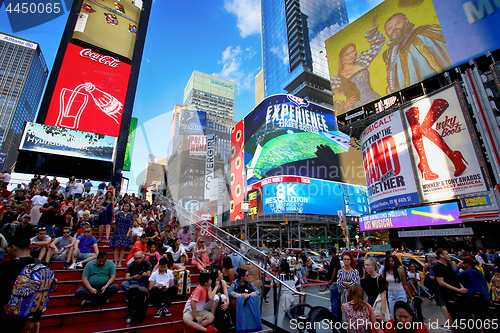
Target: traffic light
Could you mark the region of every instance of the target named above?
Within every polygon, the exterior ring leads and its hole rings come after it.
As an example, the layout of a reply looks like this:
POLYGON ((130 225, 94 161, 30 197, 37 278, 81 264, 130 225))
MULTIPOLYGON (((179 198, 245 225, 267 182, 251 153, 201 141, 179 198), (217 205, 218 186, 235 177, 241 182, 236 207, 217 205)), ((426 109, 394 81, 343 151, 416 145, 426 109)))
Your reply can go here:
POLYGON ((346 232, 345 227, 343 223, 341 223, 341 227, 343 232, 343 235, 346 236, 346 232))

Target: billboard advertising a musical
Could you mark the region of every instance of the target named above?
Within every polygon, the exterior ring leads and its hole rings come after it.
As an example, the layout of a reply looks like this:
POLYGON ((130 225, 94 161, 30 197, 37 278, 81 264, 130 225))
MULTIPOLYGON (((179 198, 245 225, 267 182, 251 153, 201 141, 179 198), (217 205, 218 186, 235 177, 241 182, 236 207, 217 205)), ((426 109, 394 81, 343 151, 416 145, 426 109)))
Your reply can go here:
POLYGON ((69 43, 67 49, 47 113, 45 124, 71 129, 118 137, 130 74, 131 66, 112 57, 100 54, 88 48, 86 49, 69 43))
POLYGON ((20 143, 19 150, 40 153, 44 153, 90 159, 109 162, 113 162, 116 141, 115 137, 85 132, 52 126, 28 122, 26 126, 20 143))
POLYGON ((196 107, 192 106, 183 107, 181 113, 178 130, 179 134, 186 135, 202 135, 205 133, 206 125, 206 112, 202 111, 196 111, 196 107))
POLYGON ((371 210, 376 211, 398 207, 420 204, 417 185, 413 174, 412 165, 407 145, 405 133, 399 111, 397 111, 374 122, 363 131, 360 138, 360 143, 362 151, 371 210))
POLYGON ((454 85, 431 95, 416 100, 401 110, 409 141, 409 149, 413 157, 422 195, 424 201, 431 202, 453 199, 457 196, 487 191, 487 182, 481 169, 473 140, 474 135, 469 127, 471 122, 464 113, 457 92, 458 87, 454 85))
POLYGON ((201 135, 191 135, 189 139, 190 141, 190 156, 206 156, 207 152, 207 136, 201 135))
POLYGON ((245 158, 244 162, 247 170, 246 178, 249 185, 267 177, 282 175, 296 175, 331 180, 339 180, 339 172, 332 172, 331 165, 338 165, 338 158, 337 154, 347 152, 350 146, 350 140, 349 136, 339 131, 333 111, 306 100, 301 99, 291 95, 280 94, 271 96, 262 101, 252 112, 245 117, 245 158))
POLYGON ((344 210, 348 215, 359 216, 370 212, 366 187, 305 177, 291 176, 276 176, 264 179, 247 187, 250 214, 265 214, 288 213, 331 215, 337 215, 337 210, 344 210))
POLYGON ((451 203, 441 204, 426 206, 416 207, 398 210, 394 210, 363 216, 359 218, 360 231, 382 230, 386 229, 412 227, 431 226, 453 224, 459 224, 463 222, 459 219, 460 211, 457 203, 451 203))
POLYGON ((139 24, 142 6, 142 1, 136 1, 114 0, 106 2, 95 0, 84 0, 82 4, 73 33, 73 38, 99 48, 108 50, 124 57, 131 61, 132 60, 139 24))

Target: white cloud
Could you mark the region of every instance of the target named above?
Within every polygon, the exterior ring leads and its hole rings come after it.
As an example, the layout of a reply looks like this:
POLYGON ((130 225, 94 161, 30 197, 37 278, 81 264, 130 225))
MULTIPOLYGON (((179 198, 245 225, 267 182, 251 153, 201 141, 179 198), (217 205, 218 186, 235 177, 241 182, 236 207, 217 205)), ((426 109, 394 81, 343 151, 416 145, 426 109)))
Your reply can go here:
POLYGON ((243 38, 253 34, 260 33, 261 25, 261 11, 260 0, 225 0, 224 8, 229 12, 237 16, 237 26, 240 31, 240 36, 243 38))
POLYGON ((241 90, 245 90, 253 92, 254 88, 254 78, 259 69, 257 70, 248 70, 243 66, 244 60, 247 60, 251 58, 257 53, 251 47, 247 48, 243 51, 240 46, 234 47, 228 46, 222 53, 222 59, 218 63, 223 65, 222 70, 218 73, 213 73, 212 75, 235 82, 236 91, 238 94, 241 90))

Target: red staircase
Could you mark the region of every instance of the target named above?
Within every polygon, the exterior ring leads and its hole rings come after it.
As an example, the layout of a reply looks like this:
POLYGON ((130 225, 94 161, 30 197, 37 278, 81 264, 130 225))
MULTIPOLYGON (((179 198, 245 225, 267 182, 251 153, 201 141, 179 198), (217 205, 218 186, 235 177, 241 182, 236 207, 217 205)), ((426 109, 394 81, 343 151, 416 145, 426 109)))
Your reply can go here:
MULTIPOLYGON (((157 310, 151 304, 148 308, 146 318, 143 322, 135 324, 126 324, 127 304, 124 300, 125 294, 121 287, 118 294, 112 297, 109 304, 101 307, 97 306, 81 308, 81 300, 74 298, 74 293, 82 284, 82 275, 83 269, 69 270, 63 270, 64 262, 50 261, 50 267, 54 272, 59 284, 57 291, 50 294, 48 309, 42 316, 40 324, 40 332, 143 332, 181 332, 185 329, 182 320, 182 313, 188 297, 177 298, 168 309, 173 314, 169 317, 153 318, 157 310)), ((196 266, 187 264, 186 268, 191 271, 192 291, 198 285, 199 277, 199 271, 196 266)), ((115 284, 121 285, 126 273, 126 267, 117 268, 115 284)), ((114 256, 113 250, 105 243, 99 243, 99 250, 109 252, 108 259, 113 260, 114 256)), ((97 236, 97 229, 94 229, 94 236, 97 236)))

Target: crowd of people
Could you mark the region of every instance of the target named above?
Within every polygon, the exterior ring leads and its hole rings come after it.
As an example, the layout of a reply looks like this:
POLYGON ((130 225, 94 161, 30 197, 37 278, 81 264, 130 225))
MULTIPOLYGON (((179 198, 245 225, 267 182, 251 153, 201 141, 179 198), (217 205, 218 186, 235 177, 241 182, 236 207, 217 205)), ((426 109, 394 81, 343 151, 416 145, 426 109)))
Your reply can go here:
MULTIPOLYGON (((92 182, 71 177, 63 189, 57 178, 35 176, 29 184, 20 184, 11 191, 6 188, 10 180, 9 175, 4 173, 0 175, 3 201, 0 206, 0 238, 1 256, 7 253, 18 261, 10 261, 9 271, 0 285, 11 286, 17 277, 23 264, 36 260, 43 262, 63 261, 65 269, 83 268, 82 285, 75 292, 75 297, 82 301, 81 306, 106 305, 120 288, 116 282, 116 270, 126 266, 125 278, 120 287, 126 292, 136 285, 148 289, 150 303, 157 309, 154 318, 171 315, 168 309, 178 292, 177 275, 186 270, 186 264, 195 265, 200 272, 199 285, 191 294, 183 312, 183 321, 188 330, 216 332, 215 326, 229 323, 229 329, 233 328, 235 321, 236 299, 242 296, 246 301, 262 293, 251 281, 247 265, 241 256, 226 247, 219 256, 210 255, 203 236, 195 239, 189 226, 182 227, 175 217, 172 203, 150 202, 143 196, 121 194, 118 187, 101 182, 94 194, 92 182), (100 250, 99 243, 109 246, 114 252, 113 260, 108 259, 108 253, 100 250)), ((305 251, 273 249, 268 253, 270 265, 280 280, 290 288, 283 288, 281 303, 283 311, 300 302, 297 292, 306 284, 323 276, 330 286, 331 313, 340 320, 373 323, 379 321, 396 323, 418 320, 417 299, 422 295, 436 302, 447 320, 463 315, 455 305, 480 296, 478 306, 482 307, 500 299, 500 264, 499 253, 492 249, 475 253, 460 251, 455 255, 462 260, 457 266, 451 261, 448 251, 443 249, 426 251, 426 264, 420 273, 415 264, 405 267, 394 253, 388 253, 382 264, 371 258, 357 262, 348 250, 337 256, 337 249, 332 246, 328 251, 320 250, 320 259, 314 259, 307 256, 305 251)), ((271 280, 269 276, 263 291, 264 302, 268 305, 271 280)), ((1 308, 8 302, 7 288, 2 288, 1 308)), ((368 332, 367 326, 357 325, 355 332, 368 332)), ((0 310, 0 316, 7 321, 5 313, 0 310)), ((31 318, 36 325, 39 318, 31 318)), ((410 252, 404 248, 398 252, 410 252)))

